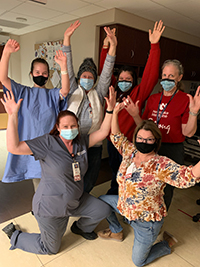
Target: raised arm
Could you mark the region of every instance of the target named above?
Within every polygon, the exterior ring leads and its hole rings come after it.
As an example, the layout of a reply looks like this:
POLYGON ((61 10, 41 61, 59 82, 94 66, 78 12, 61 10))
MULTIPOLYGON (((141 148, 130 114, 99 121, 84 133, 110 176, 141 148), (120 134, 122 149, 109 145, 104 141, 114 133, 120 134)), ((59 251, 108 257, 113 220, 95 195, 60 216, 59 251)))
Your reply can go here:
POLYGON ((27 142, 21 141, 22 142, 19 141, 18 130, 18 113, 22 99, 19 100, 18 103, 15 102, 13 93, 11 91, 4 94, 4 99, 5 100, 1 99, 2 104, 4 105, 5 109, 8 114, 8 121, 6 137, 7 141, 7 149, 10 153, 18 155, 28 155, 32 154, 32 152, 26 143, 27 142))
MULTIPOLYGON (((100 55, 99 68, 99 73, 101 73, 103 69, 104 64, 109 48, 109 40, 107 34, 103 41, 103 44, 100 55)), ((115 86, 116 82, 116 79, 114 75, 112 73, 111 81, 111 85, 114 86, 115 86)), ((110 31, 112 31, 115 36, 116 29, 117 28, 114 28, 110 31)))
POLYGON ((146 100, 149 96, 153 90, 155 86, 158 81, 159 74, 160 58, 160 48, 159 43, 158 43, 163 32, 165 28, 165 26, 163 26, 163 22, 160 20, 159 22, 155 22, 154 26, 153 31, 149 30, 149 40, 151 44, 151 47, 149 56, 145 67, 140 85, 140 91, 138 97, 140 101, 141 108, 143 108, 146 100))
POLYGON ((186 136, 190 137, 194 135, 197 129, 197 119, 198 113, 200 109, 200 86, 199 86, 196 91, 194 98, 189 94, 188 95, 188 96, 190 100, 189 109, 190 109, 189 113, 189 117, 187 123, 188 124, 182 124, 182 132, 184 136, 186 136))
POLYGON ((62 87, 60 90, 61 95, 64 97, 66 97, 68 94, 70 89, 70 85, 68 73, 67 68, 67 57, 65 52, 64 54, 61 50, 57 50, 56 53, 55 59, 56 63, 60 65, 61 71, 62 87))
POLYGON ((3 85, 10 91, 11 91, 11 82, 9 76, 8 78, 8 73, 9 63, 10 57, 12 53, 16 52, 20 49, 20 45, 19 44, 16 40, 10 39, 9 39, 6 44, 4 48, 3 53, 1 58, 0 67, 0 80, 3 85))
POLYGON ((78 20, 76 21, 74 22, 76 23, 71 24, 66 30, 64 34, 64 36, 63 45, 68 46, 70 45, 70 39, 75 30, 82 24, 79 22, 79 20, 78 20))
POLYGON ((93 146, 100 141, 101 141, 106 138, 109 133, 111 125, 112 116, 114 107, 115 107, 116 101, 116 93, 113 86, 110 86, 109 91, 109 98, 104 97, 107 103, 107 107, 106 114, 102 123, 100 129, 90 134, 89 139, 89 147, 91 147, 93 146))
POLYGON ((77 88, 78 87, 77 84, 75 77, 74 68, 73 70, 72 55, 70 41, 71 37, 74 32, 81 24, 78 19, 77 21, 69 26, 66 30, 64 34, 63 47, 63 51, 65 55, 66 52, 67 58, 67 65, 68 73, 70 84, 70 94, 72 94, 77 88))
POLYGON ((119 127, 118 118, 118 113, 125 107, 124 102, 122 102, 115 106, 113 113, 113 116, 111 126, 111 134, 116 134, 120 132, 121 132, 119 127))

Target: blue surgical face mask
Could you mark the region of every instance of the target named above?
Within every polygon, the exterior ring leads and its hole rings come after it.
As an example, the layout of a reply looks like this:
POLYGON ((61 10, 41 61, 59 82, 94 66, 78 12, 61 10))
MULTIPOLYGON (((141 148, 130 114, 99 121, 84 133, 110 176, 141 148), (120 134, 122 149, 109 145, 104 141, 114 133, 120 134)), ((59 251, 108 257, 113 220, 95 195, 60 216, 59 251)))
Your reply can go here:
POLYGON ((71 129, 61 129, 60 135, 65 139, 67 140, 71 140, 75 139, 78 134, 79 133, 78 128, 75 128, 71 129))
POLYGON ((94 84, 94 80, 93 79, 81 78, 80 79, 80 84, 87 92, 88 90, 89 92, 90 88, 91 90, 94 84))
POLYGON ((165 91, 169 91, 173 89, 175 86, 176 85, 174 80, 166 79, 162 79, 160 83, 165 91))
POLYGON ((126 92, 127 91, 132 87, 132 83, 133 82, 124 80, 122 81, 118 81, 118 86, 122 92, 126 92))

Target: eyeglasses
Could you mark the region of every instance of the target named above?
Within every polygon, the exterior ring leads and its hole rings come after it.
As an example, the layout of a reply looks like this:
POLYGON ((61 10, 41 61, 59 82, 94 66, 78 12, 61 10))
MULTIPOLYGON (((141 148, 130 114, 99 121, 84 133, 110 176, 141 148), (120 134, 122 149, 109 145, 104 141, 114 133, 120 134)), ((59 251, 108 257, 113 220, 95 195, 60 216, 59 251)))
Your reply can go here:
POLYGON ((152 144, 156 141, 155 140, 154 138, 145 138, 138 136, 136 138, 137 143, 138 142, 145 142, 149 144, 152 144))

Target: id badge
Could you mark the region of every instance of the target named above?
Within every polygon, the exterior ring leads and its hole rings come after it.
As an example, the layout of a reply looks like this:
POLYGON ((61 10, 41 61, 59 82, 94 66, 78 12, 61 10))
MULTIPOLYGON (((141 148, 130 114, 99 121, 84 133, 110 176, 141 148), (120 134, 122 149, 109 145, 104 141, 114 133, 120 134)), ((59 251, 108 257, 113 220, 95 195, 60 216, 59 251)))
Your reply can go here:
POLYGON ((73 164, 72 162, 73 175, 75 183, 76 181, 80 181, 81 179, 80 171, 79 164, 78 162, 74 162, 73 164))

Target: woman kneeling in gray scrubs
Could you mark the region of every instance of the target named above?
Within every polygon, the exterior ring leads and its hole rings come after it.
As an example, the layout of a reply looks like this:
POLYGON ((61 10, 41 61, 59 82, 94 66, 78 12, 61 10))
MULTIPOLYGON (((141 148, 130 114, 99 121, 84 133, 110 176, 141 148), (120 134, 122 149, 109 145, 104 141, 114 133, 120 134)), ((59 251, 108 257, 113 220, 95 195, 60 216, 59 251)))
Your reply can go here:
POLYGON ((109 88, 109 96, 106 100, 108 106, 106 115, 100 129, 92 134, 79 136, 78 121, 74 113, 66 110, 60 112, 53 130, 49 133, 31 140, 23 141, 19 142, 17 129, 18 119, 18 112, 22 99, 16 103, 12 92, 8 93, 4 97, 4 102, 1 98, 1 100, 8 114, 7 141, 7 148, 9 152, 19 155, 33 155, 35 159, 40 161, 42 172, 41 182, 33 198, 32 209, 39 226, 41 234, 31 234, 16 230, 14 224, 11 223, 2 230, 10 237, 11 250, 18 248, 30 252, 38 254, 56 254, 59 250, 63 234, 64 235, 68 222, 70 216, 80 217, 80 220, 74 222, 71 228, 72 232, 82 236, 87 239, 92 240, 97 238, 97 234, 93 231, 100 221, 109 216, 111 209, 107 204, 83 191, 84 184, 83 177, 87 170, 88 163, 87 152, 88 148, 93 146, 98 142, 103 140, 109 133, 112 116, 112 112, 115 105, 116 99, 113 86, 109 88))

